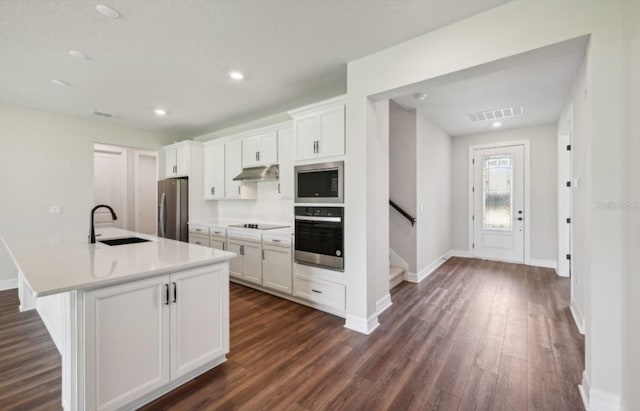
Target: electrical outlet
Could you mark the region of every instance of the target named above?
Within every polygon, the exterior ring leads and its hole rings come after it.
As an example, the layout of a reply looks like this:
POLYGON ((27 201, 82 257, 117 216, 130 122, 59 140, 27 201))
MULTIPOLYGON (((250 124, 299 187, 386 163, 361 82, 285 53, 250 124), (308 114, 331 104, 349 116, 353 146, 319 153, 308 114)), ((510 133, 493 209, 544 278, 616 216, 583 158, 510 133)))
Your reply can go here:
POLYGON ((51 205, 49 209, 50 214, 62 214, 63 212, 63 207, 60 205, 51 205))

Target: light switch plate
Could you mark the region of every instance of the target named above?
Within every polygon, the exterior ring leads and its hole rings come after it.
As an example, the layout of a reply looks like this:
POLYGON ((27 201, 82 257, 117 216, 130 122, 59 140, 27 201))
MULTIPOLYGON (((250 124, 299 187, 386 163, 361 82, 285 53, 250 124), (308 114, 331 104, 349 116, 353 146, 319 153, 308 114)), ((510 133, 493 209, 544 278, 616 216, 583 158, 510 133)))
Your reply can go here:
POLYGON ((51 205, 49 209, 50 214, 62 214, 63 210, 63 207, 60 205, 51 205))

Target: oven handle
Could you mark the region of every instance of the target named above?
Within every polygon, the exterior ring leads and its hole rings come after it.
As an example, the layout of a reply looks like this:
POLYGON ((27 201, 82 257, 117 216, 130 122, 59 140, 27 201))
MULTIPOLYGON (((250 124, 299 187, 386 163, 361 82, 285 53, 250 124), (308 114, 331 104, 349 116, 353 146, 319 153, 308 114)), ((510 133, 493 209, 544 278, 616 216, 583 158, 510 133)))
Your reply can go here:
POLYGON ((339 222, 343 221, 341 217, 323 217, 303 216, 295 216, 295 220, 307 221, 311 221, 332 222, 339 222))

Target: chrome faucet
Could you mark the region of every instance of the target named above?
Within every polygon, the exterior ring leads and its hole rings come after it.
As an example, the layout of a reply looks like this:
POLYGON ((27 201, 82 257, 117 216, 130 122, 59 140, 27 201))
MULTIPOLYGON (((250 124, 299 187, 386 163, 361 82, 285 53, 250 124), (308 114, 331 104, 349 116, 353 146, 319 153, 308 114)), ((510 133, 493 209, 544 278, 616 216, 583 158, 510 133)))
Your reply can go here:
POLYGON ((111 213, 112 218, 114 221, 118 219, 117 218, 115 211, 111 207, 107 205, 102 204, 96 206, 91 210, 90 227, 89 243, 91 244, 95 244, 96 242, 95 230, 94 219, 95 211, 100 208, 107 208, 111 213))

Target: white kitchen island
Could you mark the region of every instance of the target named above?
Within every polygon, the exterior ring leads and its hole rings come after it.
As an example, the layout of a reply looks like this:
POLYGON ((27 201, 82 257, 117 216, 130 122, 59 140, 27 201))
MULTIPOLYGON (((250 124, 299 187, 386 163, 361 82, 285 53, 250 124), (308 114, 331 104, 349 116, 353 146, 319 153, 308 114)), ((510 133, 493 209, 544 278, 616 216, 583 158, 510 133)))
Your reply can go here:
POLYGON ((56 239, 4 238, 6 245, 19 270, 20 310, 37 309, 62 356, 62 404, 65 410, 102 410, 133 409, 152 400, 225 361, 229 348, 229 261, 233 253, 116 229, 98 230, 98 240, 136 236, 152 241, 125 245, 88 244, 86 236, 81 234, 56 239))

